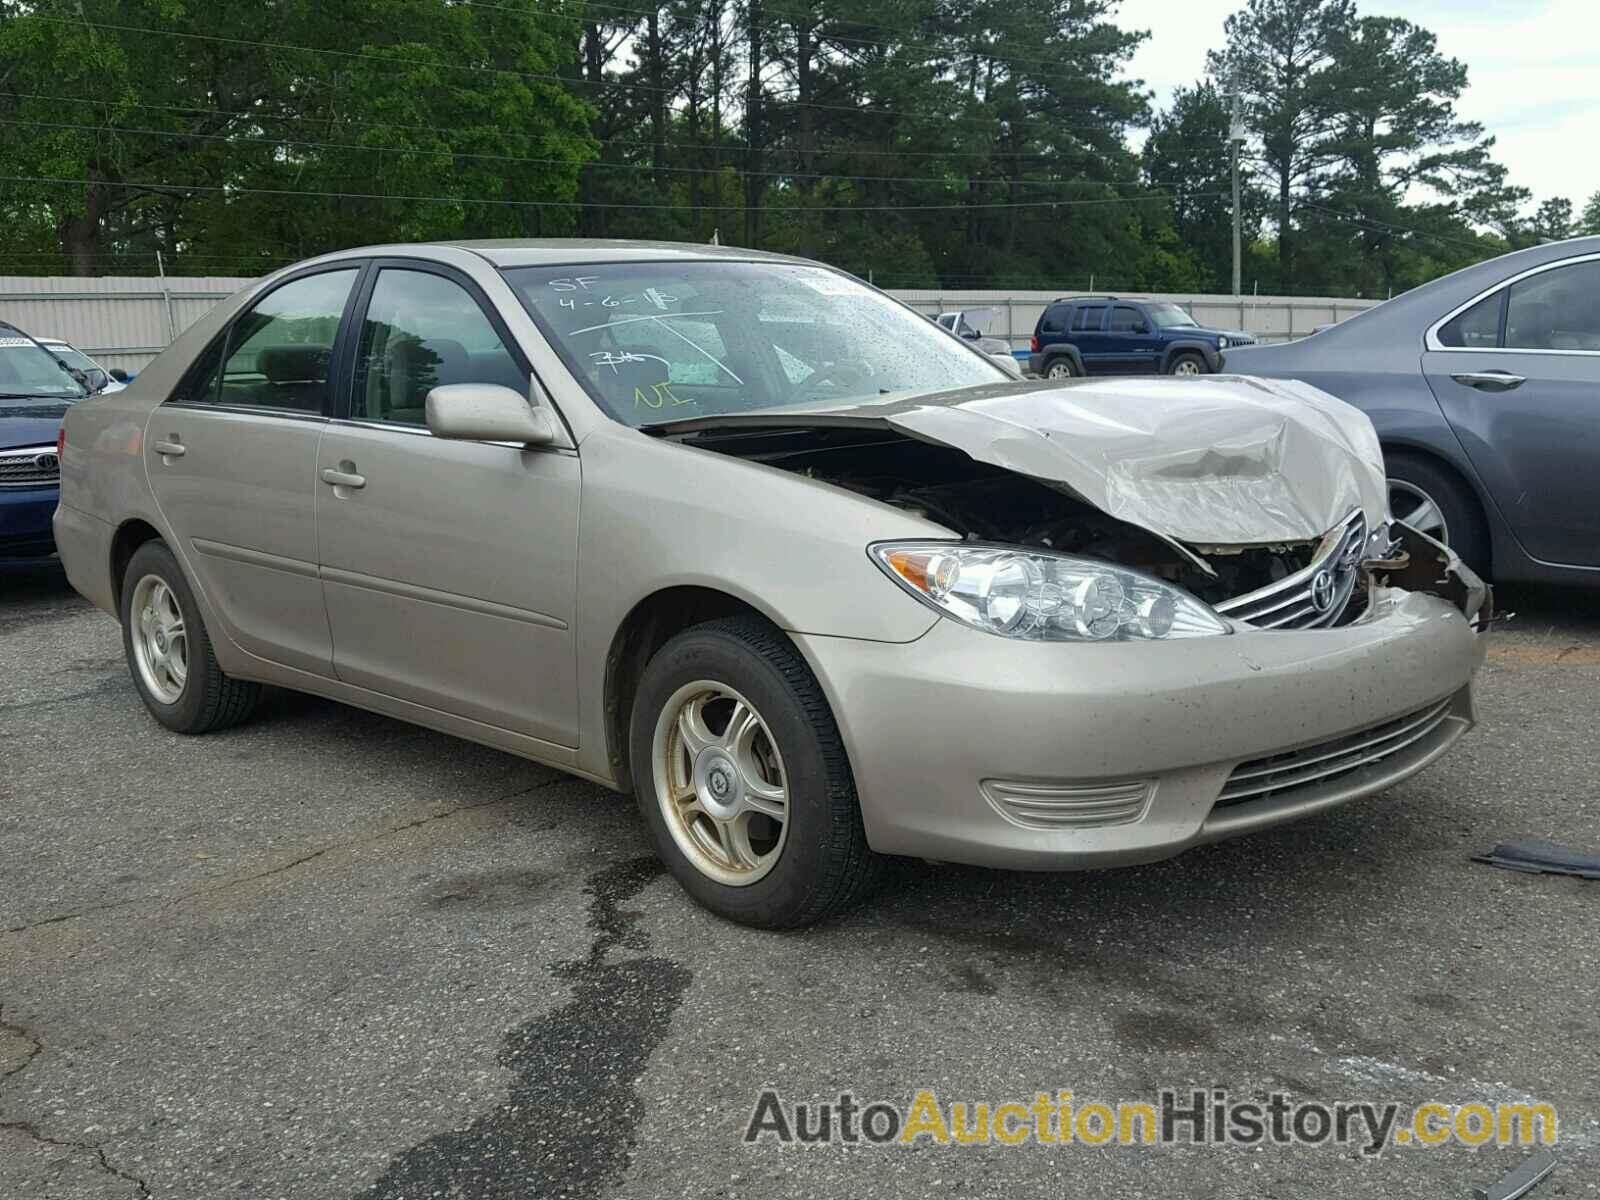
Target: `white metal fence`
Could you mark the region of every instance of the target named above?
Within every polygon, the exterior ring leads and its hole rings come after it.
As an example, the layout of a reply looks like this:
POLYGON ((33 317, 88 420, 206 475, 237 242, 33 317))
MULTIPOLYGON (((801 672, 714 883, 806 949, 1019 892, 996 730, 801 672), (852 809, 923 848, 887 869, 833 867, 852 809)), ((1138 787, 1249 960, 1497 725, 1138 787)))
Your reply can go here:
MULTIPOLYGON (((71 342, 107 366, 138 370, 212 306, 253 280, 233 277, 0 277, 0 316, 37 336, 54 336, 71 342)), ((1371 300, 1261 296, 1236 298, 1216 295, 1139 293, 1139 297, 1174 302, 1189 311, 1202 326, 1250 332, 1265 341, 1280 341, 1308 334, 1318 326, 1338 322, 1377 303, 1371 300)), ((1006 339, 1018 350, 1026 347, 1040 313, 1059 293, 1040 291, 970 291, 922 289, 890 292, 922 312, 993 309, 985 333, 1006 339)))
MULTIPOLYGON (((1266 342, 1284 341, 1309 334, 1320 326, 1337 323, 1379 303, 1375 300, 1311 297, 1255 296, 1236 297, 1216 295, 1118 292, 1121 297, 1173 302, 1188 311, 1200 325, 1217 330, 1247 332, 1266 342)), ((890 293, 926 314, 963 310, 992 310, 994 317, 983 329, 988 335, 1008 340, 1016 350, 1026 347, 1041 313, 1052 300, 1073 292, 930 290, 897 290, 890 293)))

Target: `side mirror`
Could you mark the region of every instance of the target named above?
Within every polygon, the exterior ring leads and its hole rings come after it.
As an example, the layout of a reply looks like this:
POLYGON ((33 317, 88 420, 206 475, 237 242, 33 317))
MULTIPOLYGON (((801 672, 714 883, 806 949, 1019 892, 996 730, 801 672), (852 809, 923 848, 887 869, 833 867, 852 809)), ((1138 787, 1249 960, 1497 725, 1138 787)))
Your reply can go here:
POLYGON ((458 440, 505 441, 531 445, 548 445, 556 439, 556 425, 549 409, 531 405, 528 399, 511 389, 499 384, 447 384, 431 389, 425 397, 426 424, 435 436, 458 440))
POLYGON ((114 381, 125 384, 129 381, 130 377, 125 369, 119 368, 111 368, 109 372, 110 378, 114 381))
POLYGON ((1151 331, 1148 323, 1141 321, 1134 325, 1134 332, 1140 334, 1147 334, 1151 331))
POLYGON ((110 377, 103 369, 96 367, 85 371, 86 384, 91 392, 96 393, 104 390, 110 382, 110 377))

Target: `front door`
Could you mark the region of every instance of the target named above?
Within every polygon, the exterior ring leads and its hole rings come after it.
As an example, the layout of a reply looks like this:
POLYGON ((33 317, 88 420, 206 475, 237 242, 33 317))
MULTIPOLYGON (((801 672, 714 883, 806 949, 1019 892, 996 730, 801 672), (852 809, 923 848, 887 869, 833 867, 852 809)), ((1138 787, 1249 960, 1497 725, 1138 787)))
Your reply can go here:
POLYGON ((169 400, 153 410, 145 428, 144 453, 152 492, 178 544, 174 548, 210 602, 223 634, 245 650, 260 657, 320 675, 332 675, 331 644, 318 576, 314 511, 316 450, 331 411, 330 378, 343 312, 353 293, 357 267, 299 276, 265 294, 208 347, 169 400))
POLYGON ((463 279, 415 264, 381 264, 370 280, 359 329, 347 412, 330 424, 319 448, 315 502, 321 571, 337 676, 352 684, 567 747, 576 746, 575 594, 580 466, 574 451, 433 438, 425 424, 424 401, 432 386, 467 382, 502 383, 529 395, 530 372, 509 347, 509 336, 463 279))
POLYGON ((1600 566, 1600 388, 1600 258, 1557 266, 1519 280, 1489 296, 1441 327, 1423 356, 1423 368, 1433 392, 1471 460, 1525 551, 1538 560, 1565 565, 1600 566))
POLYGON ((1140 308, 1126 304, 1112 305, 1106 331, 1102 335, 1106 345, 1105 363, 1107 372, 1126 373, 1152 372, 1159 367, 1160 340, 1140 308))

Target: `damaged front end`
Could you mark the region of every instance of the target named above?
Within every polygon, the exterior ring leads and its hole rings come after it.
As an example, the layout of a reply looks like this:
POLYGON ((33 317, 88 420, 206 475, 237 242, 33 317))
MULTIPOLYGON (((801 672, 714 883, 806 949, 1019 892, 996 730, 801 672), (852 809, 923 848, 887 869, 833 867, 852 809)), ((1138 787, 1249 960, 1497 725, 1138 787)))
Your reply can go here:
MULTIPOLYGON (((755 461, 855 492, 944 526, 971 546, 1073 557, 1128 569, 1192 596, 1228 620, 1259 629, 1331 628, 1362 621, 1395 589, 1438 593, 1481 627, 1489 617, 1489 589, 1445 547, 1388 517, 1381 454, 1365 416, 1312 389, 1220 378, 1198 389, 1148 391, 1146 381, 1071 389, 1012 391, 912 402, 891 400, 812 414, 774 412, 678 423, 657 432, 698 447, 755 461)), ((886 569, 905 578, 901 566, 880 562, 886 569)))

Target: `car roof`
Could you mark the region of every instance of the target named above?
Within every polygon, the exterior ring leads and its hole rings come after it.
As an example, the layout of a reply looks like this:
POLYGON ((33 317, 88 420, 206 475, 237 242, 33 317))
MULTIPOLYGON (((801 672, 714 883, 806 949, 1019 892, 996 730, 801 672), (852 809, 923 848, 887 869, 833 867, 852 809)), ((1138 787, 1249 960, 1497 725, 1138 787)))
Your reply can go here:
POLYGON ((451 248, 470 251, 498 268, 654 261, 763 261, 817 266, 811 260, 739 247, 664 241, 608 239, 486 239, 379 245, 354 248, 319 257, 318 261, 365 257, 451 248))

